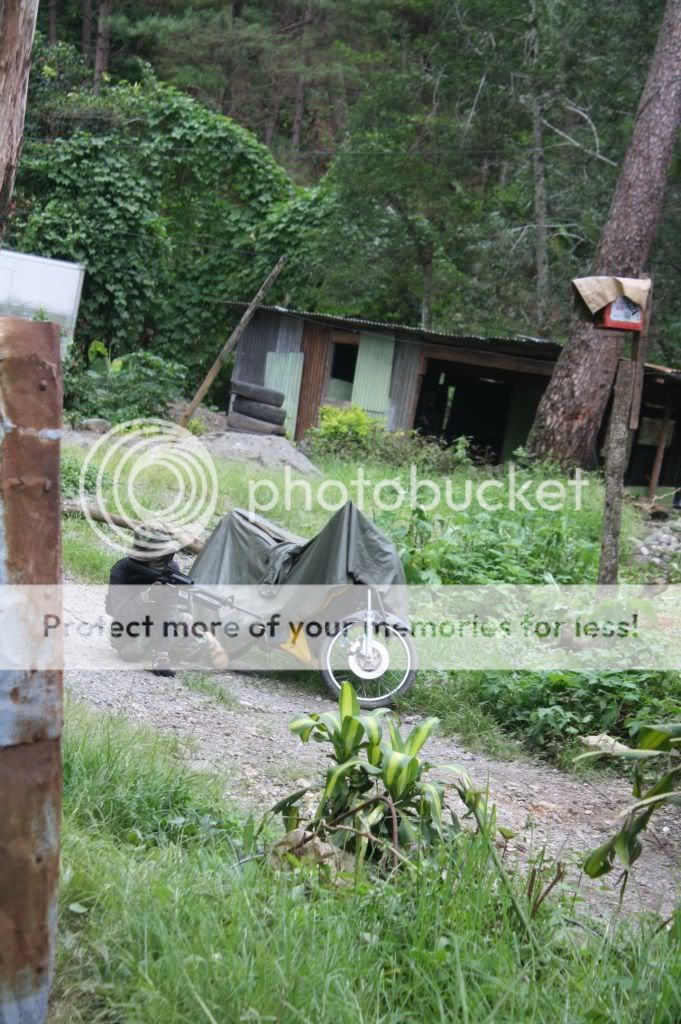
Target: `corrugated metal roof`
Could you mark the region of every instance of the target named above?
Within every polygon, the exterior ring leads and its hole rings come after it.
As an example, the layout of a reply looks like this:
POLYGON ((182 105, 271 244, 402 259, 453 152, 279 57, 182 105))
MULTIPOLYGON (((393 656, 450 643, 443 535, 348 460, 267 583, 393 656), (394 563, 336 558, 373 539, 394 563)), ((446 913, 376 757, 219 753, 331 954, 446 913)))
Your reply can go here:
MULTIPOLYGON (((390 331, 398 338, 412 337, 416 340, 431 341, 436 344, 462 344, 472 347, 496 346, 531 347, 535 358, 556 359, 562 346, 556 342, 535 336, 522 334, 488 335, 430 330, 410 325, 370 320, 358 317, 294 309, 277 305, 268 305, 262 304, 257 309, 287 316, 303 318, 314 323, 334 325, 342 329, 390 331)), ((654 364, 646 363, 646 369, 681 382, 681 370, 654 364)), ((246 307, 248 303, 240 301, 230 301, 228 305, 246 307)))
MULTIPOLYGON (((302 310, 275 305, 261 304, 258 309, 312 320, 322 323, 337 324, 341 326, 352 326, 359 329, 372 329, 386 330, 425 338, 482 342, 517 342, 534 344, 549 347, 559 347, 555 342, 534 336, 517 334, 513 335, 484 335, 467 332, 446 332, 397 323, 371 320, 358 317, 302 310)), ((249 303, 234 300, 227 304, 245 308, 249 303)))

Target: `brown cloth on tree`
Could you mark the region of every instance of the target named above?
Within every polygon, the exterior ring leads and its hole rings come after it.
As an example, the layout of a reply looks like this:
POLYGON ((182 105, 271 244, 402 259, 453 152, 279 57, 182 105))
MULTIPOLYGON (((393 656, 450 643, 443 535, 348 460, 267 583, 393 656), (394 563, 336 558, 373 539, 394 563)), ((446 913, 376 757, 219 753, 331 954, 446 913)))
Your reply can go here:
POLYGON ((652 282, 650 278, 631 278, 600 276, 588 277, 573 279, 572 284, 592 315, 623 295, 645 311, 649 296, 652 282))

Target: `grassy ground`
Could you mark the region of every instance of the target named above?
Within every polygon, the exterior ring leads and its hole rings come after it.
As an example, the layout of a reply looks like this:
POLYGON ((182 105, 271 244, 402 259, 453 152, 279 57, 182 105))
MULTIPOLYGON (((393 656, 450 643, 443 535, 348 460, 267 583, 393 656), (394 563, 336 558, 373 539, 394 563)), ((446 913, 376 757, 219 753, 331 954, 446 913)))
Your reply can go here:
MULTIPOLYGON (((281 1024, 421 1024, 425 1021, 672 1024, 681 1016, 681 930, 656 932, 656 922, 601 925, 585 918, 569 898, 549 897, 534 920, 541 953, 531 951, 481 842, 465 836, 416 880, 407 878, 361 883, 353 889, 334 889, 308 873, 276 874, 259 860, 237 863, 251 848, 236 815, 222 800, 220 781, 192 775, 179 758, 176 743, 111 719, 101 720, 79 708, 70 707, 65 742, 65 787, 61 935, 51 1024, 185 1024, 277 1021, 281 1024)), ((525 881, 515 878, 517 895, 524 901, 525 881)))
MULTIPOLYGON (((442 492, 440 505, 422 517, 408 506, 390 513, 375 507, 375 483, 396 478, 407 489, 410 485, 410 471, 401 467, 374 465, 365 467, 328 458, 322 462, 323 478, 297 478, 287 502, 285 473, 216 460, 218 483, 217 513, 223 514, 233 507, 248 507, 253 486, 267 485, 255 495, 263 500, 270 495, 269 483, 277 487, 281 501, 264 514, 295 533, 310 537, 324 526, 330 515, 318 502, 320 486, 335 480, 354 495, 359 472, 367 478, 365 511, 395 540, 410 582, 421 583, 586 583, 595 581, 598 567, 603 496, 600 482, 592 475, 582 493, 582 508, 575 508, 574 494, 564 482, 571 497, 562 511, 526 510, 521 502, 494 515, 474 502, 470 508, 454 512, 446 506, 446 484, 460 498, 469 482, 474 487, 491 478, 510 487, 508 471, 463 465, 448 476, 422 471, 442 492)), ((565 765, 571 763, 578 735, 609 731, 626 739, 638 721, 673 717, 681 700, 681 675, 669 673, 573 674, 451 672, 439 675, 422 672, 404 707, 440 715, 446 731, 458 734, 471 748, 507 758, 519 752, 520 744, 545 751, 565 765)), ((85 521, 67 517, 64 526, 64 562, 67 572, 87 582, 104 583, 115 555, 105 547, 85 521)), ((153 468, 136 478, 136 495, 149 508, 166 506, 178 482, 169 471, 153 468)), ((517 487, 529 482, 528 499, 536 506, 537 488, 556 474, 551 467, 536 466, 527 470, 517 469, 517 487)), ((626 560, 629 541, 638 524, 633 509, 626 510, 624 522, 624 580, 638 579, 641 571, 626 560)), ((64 455, 64 485, 76 492, 83 450, 67 449, 64 455)), ((113 460, 104 483, 104 497, 112 506, 112 476, 118 464, 113 460)), ((120 511, 133 513, 125 486, 119 487, 120 511)), ((327 499, 339 499, 335 486, 325 494, 327 499)), ((382 490, 382 500, 389 500, 390 490, 382 490)), ((121 474, 124 485, 129 472, 121 474)))
MULTIPOLYGON (((453 552, 452 576, 441 579, 446 583, 488 582, 503 579, 507 582, 543 582, 547 572, 563 582, 586 582, 595 577, 598 561, 602 491, 597 479, 592 476, 583 492, 581 509, 575 508, 572 496, 563 511, 526 510, 519 501, 516 508, 497 513, 484 510, 474 500, 469 508, 454 511, 447 506, 446 491, 448 484, 459 501, 466 492, 467 481, 473 489, 491 477, 510 487, 507 473, 487 467, 462 466, 447 476, 426 471, 417 475, 431 480, 441 491, 441 502, 427 513, 429 521, 448 530, 447 543, 453 552)), ((353 499, 357 499, 357 474, 365 473, 363 512, 373 518, 405 548, 411 543, 427 549, 429 539, 410 531, 412 511, 408 500, 399 512, 386 512, 379 504, 390 503, 396 492, 388 485, 378 493, 375 486, 381 481, 398 481, 408 492, 411 485, 409 469, 387 465, 362 466, 330 459, 322 463, 323 478, 293 476, 288 499, 285 472, 215 460, 218 483, 217 514, 221 515, 236 507, 249 508, 251 489, 271 482, 280 496, 275 506, 262 514, 295 533, 309 537, 321 530, 332 514, 323 503, 338 503, 343 494, 336 486, 320 494, 319 488, 327 481, 337 481, 353 499)), ((88 524, 71 519, 64 536, 64 558, 67 569, 104 583, 105 569, 90 541, 88 524)), ((154 467, 135 478, 135 492, 149 508, 164 508, 177 487, 177 479, 170 471, 154 467)), ((82 449, 67 448, 64 454, 69 488, 77 490, 78 467, 85 454, 82 449)), ((527 495, 533 503, 536 489, 553 471, 536 469, 528 472, 518 470, 519 484, 529 480, 532 486, 527 495)), ((134 515, 125 486, 130 470, 121 473, 121 485, 117 486, 118 512, 134 515)), ((103 487, 103 498, 112 508, 113 475, 120 460, 111 459, 103 487)), ((256 500, 266 501, 273 493, 267 489, 255 491, 256 500)), ((625 526, 625 542, 634 522, 628 515, 625 526)), ((428 500, 430 492, 419 491, 419 500, 428 500)))

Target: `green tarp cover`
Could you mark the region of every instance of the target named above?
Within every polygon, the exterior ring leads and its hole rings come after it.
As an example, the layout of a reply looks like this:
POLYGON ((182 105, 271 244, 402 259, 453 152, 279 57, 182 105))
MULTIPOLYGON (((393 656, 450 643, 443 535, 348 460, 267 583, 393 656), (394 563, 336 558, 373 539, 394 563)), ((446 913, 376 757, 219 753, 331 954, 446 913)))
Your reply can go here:
POLYGON ((400 559, 392 542, 349 501, 330 520, 318 535, 308 541, 290 534, 261 517, 249 515, 246 511, 235 509, 220 521, 193 565, 191 574, 195 581, 206 585, 251 584, 341 586, 351 584, 370 585, 379 590, 387 587, 404 585, 405 579, 400 559))

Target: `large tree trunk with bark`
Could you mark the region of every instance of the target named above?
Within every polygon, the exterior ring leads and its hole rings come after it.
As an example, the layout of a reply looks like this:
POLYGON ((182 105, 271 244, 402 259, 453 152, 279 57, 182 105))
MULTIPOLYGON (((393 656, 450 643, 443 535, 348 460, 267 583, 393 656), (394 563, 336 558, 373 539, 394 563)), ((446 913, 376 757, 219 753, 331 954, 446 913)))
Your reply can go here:
POLYGON ((0 0, 0 240, 3 234, 16 174, 22 141, 32 46, 38 8, 38 0, 0 0))
POLYGON ((91 63, 92 53, 92 0, 82 0, 82 54, 85 65, 89 67, 91 63))
POLYGON ((433 273, 434 255, 432 249, 428 249, 422 256, 423 284, 421 314, 421 327, 426 330, 432 330, 433 281, 433 273))
POLYGON ((53 48, 57 43, 57 26, 58 4, 58 0, 48 0, 48 45, 53 48))
POLYGON ((541 100, 536 98, 533 104, 533 135, 534 139, 533 156, 534 190, 535 248, 536 282, 536 318, 538 328, 541 332, 546 324, 549 287, 547 195, 543 127, 543 108, 541 100))
POLYGON ((99 93, 102 77, 108 69, 110 45, 110 22, 114 0, 101 0, 99 7, 93 83, 93 91, 95 95, 99 93))
MULTIPOLYGON (((644 272, 661 214, 666 183, 681 117, 681 0, 668 0, 647 80, 639 106, 631 141, 623 163, 605 227, 596 254, 593 272, 600 275, 638 276, 644 272)), ((528 443, 534 453, 555 458, 565 465, 591 465, 595 462, 597 437, 610 395, 623 343, 621 333, 594 329, 590 324, 574 321, 568 341, 561 353, 553 375, 540 403, 528 443)))

